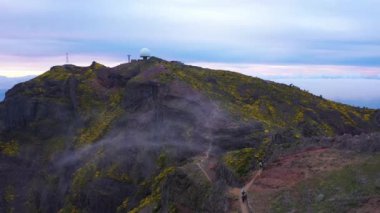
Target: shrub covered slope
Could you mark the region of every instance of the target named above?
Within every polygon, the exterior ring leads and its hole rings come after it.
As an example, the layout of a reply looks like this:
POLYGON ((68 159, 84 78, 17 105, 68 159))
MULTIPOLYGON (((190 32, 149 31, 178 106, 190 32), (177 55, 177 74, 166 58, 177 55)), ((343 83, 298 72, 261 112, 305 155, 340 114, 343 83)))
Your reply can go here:
POLYGON ((0 103, 0 174, 0 211, 31 212, 138 212, 143 210, 161 212, 189 211, 208 212, 222 212, 229 208, 224 194, 226 185, 235 185, 254 167, 257 160, 267 158, 272 144, 294 142, 304 137, 319 136, 329 136, 346 133, 353 134, 367 133, 380 130, 380 112, 373 110, 353 107, 324 99, 295 87, 263 80, 228 71, 220 71, 185 65, 178 62, 170 62, 153 57, 146 61, 138 61, 109 68, 95 62, 88 67, 80 67, 72 65, 57 66, 42 75, 24 83, 19 84, 7 92, 5 100, 0 103), (203 167, 210 173, 211 184, 198 169, 203 167), (213 166, 205 166, 205 158, 213 158, 213 166))

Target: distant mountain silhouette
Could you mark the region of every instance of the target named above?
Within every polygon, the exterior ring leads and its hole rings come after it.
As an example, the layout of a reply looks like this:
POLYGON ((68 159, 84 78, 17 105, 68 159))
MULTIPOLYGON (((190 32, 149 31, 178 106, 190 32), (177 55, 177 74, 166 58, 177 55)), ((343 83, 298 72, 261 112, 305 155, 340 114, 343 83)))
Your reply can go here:
POLYGON ((3 100, 5 96, 5 92, 9 89, 11 88, 18 83, 27 81, 31 79, 36 76, 32 76, 14 77, 10 77, 0 76, 0 101, 2 101, 3 100))
POLYGON ((30 75, 29 76, 17 77, 10 77, 0 76, 0 89, 9 89, 14 86, 14 85, 18 83, 27 81, 35 77, 36 76, 30 75))
POLYGON ((8 91, 4 89, 0 89, 0 100, 1 102, 4 98, 5 96, 5 92, 8 91))

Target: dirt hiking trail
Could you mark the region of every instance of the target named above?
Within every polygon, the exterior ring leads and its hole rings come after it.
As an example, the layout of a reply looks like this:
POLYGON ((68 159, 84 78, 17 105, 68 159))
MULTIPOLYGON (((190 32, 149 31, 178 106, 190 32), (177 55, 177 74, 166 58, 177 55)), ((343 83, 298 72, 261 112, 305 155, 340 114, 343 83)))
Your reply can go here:
POLYGON ((237 188, 232 188, 228 191, 231 198, 231 212, 239 212, 243 213, 258 212, 270 212, 270 208, 274 197, 282 191, 293 187, 298 183, 309 178, 311 178, 321 174, 341 169, 346 166, 360 163, 366 161, 365 157, 357 155, 352 152, 327 148, 307 148, 293 153, 282 156, 267 165, 264 170, 259 170, 253 173, 253 177, 249 181, 243 188, 247 194, 247 199, 243 204, 241 197, 241 191, 237 188))

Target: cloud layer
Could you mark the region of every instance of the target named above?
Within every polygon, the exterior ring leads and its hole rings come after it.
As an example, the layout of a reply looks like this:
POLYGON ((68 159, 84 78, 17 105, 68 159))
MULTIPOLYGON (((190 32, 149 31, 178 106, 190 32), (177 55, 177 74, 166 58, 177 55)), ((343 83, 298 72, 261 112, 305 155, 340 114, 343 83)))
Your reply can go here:
POLYGON ((268 79, 281 78, 281 79, 288 78, 301 78, 324 79, 380 79, 380 67, 366 66, 335 65, 325 65, 303 64, 260 64, 238 63, 221 63, 199 62, 194 62, 190 64, 197 66, 223 70, 229 70, 239 72, 251 76, 259 77, 268 79))
POLYGON ((239 0, 235 1, 223 0, 198 1, 194 0, 163 0, 159 1, 147 0, 131 1, 117 0, 113 1, 99 0, 62 1, 42 0, 29 1, 25 0, 1 0, 0 9, 0 23, 2 27, 0 35, 0 69, 5 70, 4 62, 13 63, 13 67, 28 67, 27 64, 42 59, 52 59, 51 66, 58 61, 64 62, 64 55, 67 51, 75 58, 99 58, 105 61, 123 61, 129 52, 136 58, 139 49, 145 46, 150 47, 155 55, 165 58, 193 62, 205 61, 210 62, 276 64, 315 64, 367 66, 380 66, 380 24, 379 1, 373 0, 354 1, 336 0, 307 1, 303 0, 273 0, 259 1, 239 0))

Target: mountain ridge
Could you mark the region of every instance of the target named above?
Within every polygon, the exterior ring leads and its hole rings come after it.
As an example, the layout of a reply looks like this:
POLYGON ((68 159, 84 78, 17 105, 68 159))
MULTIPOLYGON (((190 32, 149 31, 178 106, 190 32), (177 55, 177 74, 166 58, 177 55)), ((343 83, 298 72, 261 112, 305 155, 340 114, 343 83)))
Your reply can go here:
POLYGON ((69 65, 51 67, 49 71, 27 82, 18 84, 7 92, 5 100, 0 103, 0 159, 4 169, 0 171, 6 178, 0 183, 0 187, 8 189, 2 196, 14 193, 16 198, 2 201, 0 208, 13 208, 17 211, 28 209, 45 212, 82 210, 91 212, 157 210, 165 213, 172 209, 188 208, 197 211, 223 212, 227 202, 223 196, 226 185, 237 185, 250 170, 256 167, 255 162, 270 159, 271 147, 276 144, 296 143, 306 137, 329 136, 347 134, 357 135, 378 131, 380 127, 380 113, 376 110, 358 108, 329 101, 301 90, 295 87, 263 80, 228 71, 220 71, 185 65, 179 62, 171 62, 153 57, 148 60, 136 61, 111 68, 94 62, 88 68, 69 65), (205 163, 197 160, 205 151, 216 161, 211 178, 216 177, 215 183, 210 183, 198 169, 205 163), (29 178, 18 176, 23 171, 29 178), (20 192, 29 191, 24 195, 20 192))

